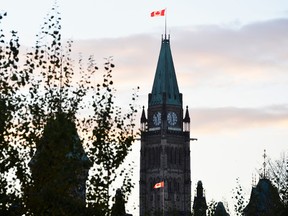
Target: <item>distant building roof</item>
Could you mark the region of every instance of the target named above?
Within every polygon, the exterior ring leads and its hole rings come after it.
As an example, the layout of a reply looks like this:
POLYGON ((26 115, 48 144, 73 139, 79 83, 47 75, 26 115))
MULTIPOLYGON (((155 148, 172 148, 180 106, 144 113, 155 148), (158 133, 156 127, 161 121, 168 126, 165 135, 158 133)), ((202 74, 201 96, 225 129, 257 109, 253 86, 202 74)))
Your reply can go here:
POLYGON ((222 202, 218 202, 218 204, 217 204, 214 216, 229 216, 229 215, 226 210, 222 202))
POLYGON ((263 178, 264 179, 260 179, 256 187, 253 187, 251 192, 250 199, 248 204, 245 208, 244 211, 244 215, 247 216, 255 216, 259 215, 264 216, 279 215, 283 208, 282 204, 281 204, 279 195, 277 189, 274 187, 269 179, 263 178))

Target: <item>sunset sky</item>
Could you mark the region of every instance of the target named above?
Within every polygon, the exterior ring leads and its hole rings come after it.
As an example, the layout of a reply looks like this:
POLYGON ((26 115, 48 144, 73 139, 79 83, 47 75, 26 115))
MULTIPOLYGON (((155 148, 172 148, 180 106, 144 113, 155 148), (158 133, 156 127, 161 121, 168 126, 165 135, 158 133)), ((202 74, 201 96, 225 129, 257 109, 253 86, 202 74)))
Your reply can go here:
MULTIPOLYGON (((161 43, 161 36, 164 32, 164 17, 149 17, 152 11, 167 8, 167 31, 171 37, 171 47, 180 90, 183 95, 184 106, 188 105, 191 119, 191 137, 199 138, 197 142, 191 142, 192 190, 193 195, 198 180, 202 180, 207 200, 230 201, 238 176, 248 198, 250 194, 253 173, 258 176, 258 171, 262 166, 264 148, 270 158, 275 159, 280 157, 281 152, 288 150, 288 0, 282 0, 152 0, 85 0, 79 1, 59 0, 58 4, 62 19, 62 38, 74 40, 74 56, 81 52, 85 56, 93 54, 99 65, 103 64, 105 57, 113 56, 115 65, 114 76, 119 97, 119 103, 132 94, 132 89, 140 85, 139 107, 148 106, 148 94, 151 90, 161 43)), ((18 31, 21 43, 28 47, 33 45, 45 17, 52 7, 55 0, 0 0, 0 13, 7 10, 7 17, 2 21, 5 31, 12 29, 18 31)), ((139 148, 141 143, 137 142, 134 146, 131 157, 136 163, 134 178, 136 185, 127 207, 129 212, 138 215, 139 148)), ((234 206, 230 205, 230 213, 234 206)))

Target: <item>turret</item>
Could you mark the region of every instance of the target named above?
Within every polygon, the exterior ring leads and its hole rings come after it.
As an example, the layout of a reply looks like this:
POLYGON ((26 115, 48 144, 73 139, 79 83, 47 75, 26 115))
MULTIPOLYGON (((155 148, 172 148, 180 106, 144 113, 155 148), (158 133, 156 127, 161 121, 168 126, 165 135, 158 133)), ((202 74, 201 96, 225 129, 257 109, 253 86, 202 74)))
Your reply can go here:
POLYGON ((188 106, 186 106, 186 110, 184 119, 183 120, 183 131, 185 132, 189 132, 190 130, 190 119, 189 115, 188 106))
POLYGON ((194 214, 196 216, 206 216, 206 212, 207 208, 208 208, 206 203, 206 199, 203 192, 203 186, 201 181, 198 181, 197 186, 197 194, 194 198, 193 208, 194 214))
POLYGON ((147 121, 147 119, 145 113, 145 108, 143 105, 142 113, 140 121, 140 127, 141 131, 146 131, 147 121))
POLYGON ((183 118, 183 110, 182 95, 179 91, 170 45, 170 37, 165 36, 161 42, 161 47, 151 92, 148 96, 148 104, 147 119, 143 107, 141 119, 141 146, 140 169, 140 216, 159 214, 168 215, 191 215, 191 187, 190 154, 190 133, 182 130, 184 125, 183 121, 186 120, 185 126, 188 131, 190 120, 187 107, 186 114, 187 117, 183 118), (166 185, 161 190, 153 189, 153 185, 163 181, 166 185))

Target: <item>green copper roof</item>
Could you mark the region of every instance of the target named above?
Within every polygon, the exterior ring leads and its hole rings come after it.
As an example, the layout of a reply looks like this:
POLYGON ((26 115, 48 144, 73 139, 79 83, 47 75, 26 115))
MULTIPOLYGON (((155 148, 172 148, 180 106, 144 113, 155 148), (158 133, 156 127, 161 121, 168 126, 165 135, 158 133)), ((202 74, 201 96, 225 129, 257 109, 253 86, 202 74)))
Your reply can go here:
POLYGON ((152 89, 152 93, 150 95, 149 105, 168 104, 173 105, 177 105, 182 106, 182 98, 178 88, 177 80, 174 67, 172 55, 170 47, 170 40, 165 37, 162 41, 160 53, 157 66, 152 89))

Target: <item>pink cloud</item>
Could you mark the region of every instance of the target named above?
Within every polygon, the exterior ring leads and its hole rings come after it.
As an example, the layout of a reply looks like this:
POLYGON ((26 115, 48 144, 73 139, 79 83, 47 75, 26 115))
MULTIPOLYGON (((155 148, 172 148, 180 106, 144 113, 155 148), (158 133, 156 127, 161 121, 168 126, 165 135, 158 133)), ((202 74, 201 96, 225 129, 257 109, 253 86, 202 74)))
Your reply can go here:
POLYGON ((191 110, 191 128, 199 133, 215 133, 227 131, 235 131, 249 129, 253 128, 274 127, 284 127, 288 128, 288 104, 283 104, 281 105, 274 106, 255 108, 242 108, 232 107, 210 108, 196 108, 191 110))
MULTIPOLYGON (((250 24, 237 29, 218 26, 206 26, 175 28, 171 36, 171 45, 176 72, 184 76, 193 76, 193 82, 200 85, 208 77, 217 77, 224 76, 228 79, 239 82, 243 81, 252 83, 253 84, 261 82, 271 82, 284 72, 288 70, 288 66, 287 62, 288 56, 288 42, 287 38, 288 32, 288 19, 279 19, 250 24)), ((113 56, 118 71, 114 77, 127 84, 130 83, 145 83, 152 79, 154 74, 160 48, 161 37, 156 37, 146 34, 140 34, 117 38, 109 38, 75 41, 74 48, 75 53, 81 52, 86 55, 93 54, 99 63, 106 57, 113 56)))

